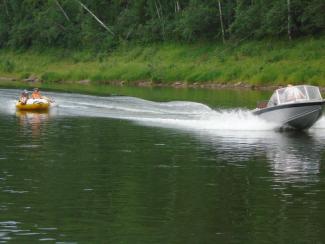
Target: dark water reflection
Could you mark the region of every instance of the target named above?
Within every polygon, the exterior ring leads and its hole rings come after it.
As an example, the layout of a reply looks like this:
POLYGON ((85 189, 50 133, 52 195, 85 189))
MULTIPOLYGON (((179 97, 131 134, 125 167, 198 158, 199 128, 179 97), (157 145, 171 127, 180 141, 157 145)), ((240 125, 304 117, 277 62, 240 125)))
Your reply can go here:
MULTIPOLYGON (((304 133, 289 132, 279 133, 247 116, 240 123, 252 123, 261 130, 241 130, 238 124, 232 124, 237 130, 215 129, 215 125, 222 126, 223 121, 229 124, 236 114, 223 114, 221 122, 219 116, 205 108, 204 117, 208 112, 209 123, 197 119, 199 113, 191 111, 180 115, 160 105, 141 113, 141 119, 137 117, 134 105, 122 109, 111 108, 97 116, 95 108, 89 117, 81 108, 77 113, 69 107, 58 108, 52 112, 43 114, 19 113, 6 108, 0 115, 0 243, 34 243, 40 241, 63 243, 294 243, 321 243, 325 241, 324 166, 325 131, 322 124, 304 133), (169 118, 167 122, 158 116, 158 112, 169 118), (123 118, 116 119, 116 114, 123 118), (128 115, 133 119, 125 119, 128 115)), ((62 95, 56 94, 57 99, 67 99, 62 95)), ((1 91, 6 95, 12 97, 9 92, 1 91)), ((252 128, 246 124, 241 128, 252 128)))

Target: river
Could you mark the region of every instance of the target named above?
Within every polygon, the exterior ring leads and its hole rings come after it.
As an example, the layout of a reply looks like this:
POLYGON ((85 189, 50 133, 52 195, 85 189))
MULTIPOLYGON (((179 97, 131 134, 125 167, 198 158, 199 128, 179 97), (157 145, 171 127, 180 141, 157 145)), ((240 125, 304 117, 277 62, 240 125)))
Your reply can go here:
POLYGON ((127 96, 98 97, 87 95, 48 92, 44 94, 55 99, 56 105, 47 113, 29 113, 17 112, 14 105, 19 90, 0 89, 0 243, 34 243, 38 242, 59 243, 325 243, 325 170, 325 118, 321 120, 306 132, 277 132, 276 126, 251 115, 249 109, 253 107, 257 99, 267 99, 269 94, 255 91, 239 91, 177 90, 159 89, 154 91, 143 88, 142 98, 127 96))

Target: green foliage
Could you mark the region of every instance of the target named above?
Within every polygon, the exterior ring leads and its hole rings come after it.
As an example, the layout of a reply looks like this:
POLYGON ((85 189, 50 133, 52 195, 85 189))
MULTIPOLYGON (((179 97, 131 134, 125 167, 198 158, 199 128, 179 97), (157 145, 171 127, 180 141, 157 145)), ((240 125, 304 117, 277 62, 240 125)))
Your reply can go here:
POLYGON ((23 79, 33 75, 48 83, 64 83, 85 80, 90 80, 98 84, 103 84, 113 81, 124 81, 130 83, 138 81, 151 81, 157 83, 171 83, 181 81, 190 83, 199 82, 209 82, 230 83, 245 82, 253 84, 270 84, 307 83, 321 85, 325 85, 324 37, 316 39, 311 37, 300 40, 295 40, 290 43, 286 41, 252 41, 243 43, 239 45, 207 43, 203 44, 181 44, 171 43, 147 45, 145 46, 137 44, 122 46, 113 51, 99 54, 93 51, 67 51, 63 49, 54 50, 50 49, 39 52, 32 51, 16 52, 5 50, 0 51, 0 77, 8 75, 23 79))
POLYGON ((60 82, 58 81, 62 80, 62 75, 58 74, 60 73, 52 72, 44 72, 46 73, 42 74, 41 79, 46 82, 60 82))
POLYGON ((173 41, 190 42, 197 42, 202 40, 215 41, 222 41, 222 27, 224 28, 226 39, 241 41, 271 37, 288 37, 288 18, 290 17, 289 27, 293 38, 312 35, 316 36, 324 33, 325 19, 325 2, 321 0, 292 0, 290 6, 286 0, 256 0, 252 1, 244 0, 177 0, 173 1, 161 0, 120 1, 88 0, 82 0, 83 7, 79 1, 63 0, 11 0, 9 1, 0 1, 0 31, 0 47, 11 47, 15 49, 26 49, 30 48, 45 49, 49 47, 76 49, 74 50, 86 49, 98 52, 111 51, 126 43, 132 42, 140 43, 156 43, 173 41), (83 6, 87 7, 87 11, 83 6))
POLYGON ((179 32, 179 37, 187 41, 191 41, 195 40, 199 38, 208 38, 212 39, 216 36, 217 27, 216 23, 217 23, 217 9, 215 3, 211 6, 211 4, 204 3, 203 1, 192 0, 187 8, 182 12, 178 22, 176 31, 179 32), (216 31, 210 31, 215 29, 216 31))
POLYGON ((22 80, 25 79, 29 78, 31 75, 30 73, 22 73, 19 78, 20 79, 22 80))
POLYGON ((15 63, 13 61, 9 60, 1 60, 0 63, 0 70, 5 73, 12 73, 15 69, 15 63))

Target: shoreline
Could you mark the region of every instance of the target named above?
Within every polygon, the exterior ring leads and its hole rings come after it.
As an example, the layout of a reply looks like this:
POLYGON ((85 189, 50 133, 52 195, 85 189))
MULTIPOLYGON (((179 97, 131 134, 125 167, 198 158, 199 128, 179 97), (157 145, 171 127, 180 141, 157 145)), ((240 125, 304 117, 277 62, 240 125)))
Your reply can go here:
MULTIPOLYGON (((121 80, 119 81, 107 81, 99 83, 88 80, 70 81, 63 81, 52 83, 44 82, 37 78, 29 78, 24 80, 20 80, 15 78, 4 77, 0 77, 0 87, 10 87, 18 88, 22 86, 25 87, 36 87, 52 89, 56 89, 60 87, 69 86, 79 87, 81 89, 86 91, 88 86, 95 87, 111 86, 118 87, 127 87, 150 88, 163 88, 186 89, 196 89, 219 90, 234 90, 267 91, 272 91, 280 87, 284 87, 289 84, 279 84, 261 85, 251 84, 243 82, 232 83, 212 82, 199 82, 191 83, 184 81, 170 82, 162 83, 164 82, 142 81, 135 81, 129 82, 121 80)), ((325 87, 319 87, 322 92, 325 92, 325 87)))

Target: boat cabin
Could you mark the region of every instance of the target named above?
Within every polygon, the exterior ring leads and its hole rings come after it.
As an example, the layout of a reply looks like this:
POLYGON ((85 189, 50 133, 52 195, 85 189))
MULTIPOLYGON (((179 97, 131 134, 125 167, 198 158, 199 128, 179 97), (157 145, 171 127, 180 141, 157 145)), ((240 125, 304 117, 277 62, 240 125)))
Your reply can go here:
POLYGON ((275 90, 273 94, 270 99, 266 105, 266 107, 271 107, 280 105, 285 104, 299 102, 318 101, 322 101, 322 97, 319 88, 315 86, 305 85, 301 85, 295 86, 289 85, 289 86, 275 90))

